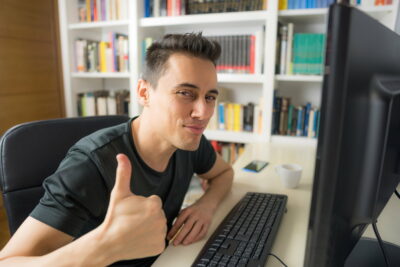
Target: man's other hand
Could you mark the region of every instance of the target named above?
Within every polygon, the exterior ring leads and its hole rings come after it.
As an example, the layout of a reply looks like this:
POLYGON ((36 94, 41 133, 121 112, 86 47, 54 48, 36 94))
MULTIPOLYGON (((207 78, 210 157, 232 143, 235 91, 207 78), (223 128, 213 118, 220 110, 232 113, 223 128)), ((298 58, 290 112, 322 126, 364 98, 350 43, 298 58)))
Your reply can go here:
POLYGON ((176 220, 173 226, 169 232, 167 236, 168 240, 173 240, 173 245, 177 246, 177 245, 181 244, 186 245, 193 243, 203 238, 207 233, 209 227, 211 223, 212 217, 214 213, 214 209, 209 205, 200 202, 196 202, 196 203, 182 210, 176 220))

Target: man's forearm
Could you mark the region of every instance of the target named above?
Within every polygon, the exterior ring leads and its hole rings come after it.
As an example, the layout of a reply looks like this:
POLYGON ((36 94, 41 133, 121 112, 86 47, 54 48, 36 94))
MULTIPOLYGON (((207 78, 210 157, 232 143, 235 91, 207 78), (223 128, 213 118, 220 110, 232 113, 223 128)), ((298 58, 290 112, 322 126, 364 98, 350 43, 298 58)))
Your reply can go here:
POLYGON ((78 239, 48 254, 41 256, 13 256, 2 259, 0 257, 0 266, 105 266, 110 264, 114 261, 105 246, 103 241, 102 241, 100 229, 97 228, 78 239))
POLYGON ((215 210, 219 204, 230 190, 232 185, 233 179, 233 175, 234 173, 232 168, 230 168, 220 174, 216 177, 208 180, 209 182, 209 186, 205 193, 204 194, 198 201, 200 203, 206 203, 215 210))

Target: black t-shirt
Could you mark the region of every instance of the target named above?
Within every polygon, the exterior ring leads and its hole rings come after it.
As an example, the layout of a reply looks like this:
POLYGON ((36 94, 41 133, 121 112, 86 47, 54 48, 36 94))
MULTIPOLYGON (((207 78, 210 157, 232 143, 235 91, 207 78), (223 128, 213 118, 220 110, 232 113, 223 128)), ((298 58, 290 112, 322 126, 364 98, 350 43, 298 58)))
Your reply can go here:
MULTIPOLYGON (((136 150, 131 133, 132 119, 126 123, 103 129, 83 138, 70 148, 67 154, 54 174, 45 179, 43 186, 46 192, 39 203, 32 212, 30 216, 42 222, 76 238, 92 230, 101 224, 105 217, 109 203, 110 193, 114 185, 117 165, 116 154, 123 153, 128 156, 132 165, 131 191, 135 194, 143 196, 157 195, 162 199, 164 211, 167 219, 168 229, 170 229, 173 221, 178 214, 191 179, 194 173, 202 174, 210 170, 215 163, 216 157, 214 150, 206 138, 202 136, 199 148, 195 151, 176 150, 172 156, 165 171, 159 172, 152 169, 141 159, 136 150)), ((132 266, 136 264, 142 266, 151 264, 156 258, 151 258, 132 261, 132 266)))

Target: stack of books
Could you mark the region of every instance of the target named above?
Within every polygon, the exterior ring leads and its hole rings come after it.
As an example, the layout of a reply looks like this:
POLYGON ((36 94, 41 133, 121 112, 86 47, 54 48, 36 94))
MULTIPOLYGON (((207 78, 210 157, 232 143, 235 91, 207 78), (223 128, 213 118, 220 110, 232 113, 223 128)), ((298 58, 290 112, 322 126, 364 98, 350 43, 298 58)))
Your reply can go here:
POLYGON ((313 138, 317 138, 319 133, 320 111, 317 107, 313 107, 310 102, 302 106, 295 106, 291 104, 291 99, 287 97, 274 96, 273 108, 272 127, 272 134, 276 135, 295 136, 299 136, 313 138))
POLYGON ((76 72, 129 72, 129 51, 128 36, 124 34, 109 32, 107 41, 97 41, 82 39, 77 39, 75 42, 75 52, 76 72))
POLYGON ((106 90, 100 90, 91 92, 81 93, 77 94, 77 112, 78 116, 115 115, 129 115, 129 111, 130 95, 128 90, 123 89, 123 90, 110 91, 106 90))
POLYGON ((214 114, 209 122, 208 127, 209 130, 225 130, 229 131, 240 132, 244 131, 247 132, 260 133, 262 129, 262 111, 259 106, 252 103, 249 103, 245 105, 237 103, 227 102, 220 102, 216 104, 214 114))
POLYGON ((262 74, 262 49, 263 33, 260 29, 256 34, 250 35, 206 36, 211 40, 217 41, 220 45, 222 50, 221 55, 217 62, 217 71, 220 73, 237 73, 258 74, 262 74))
MULTIPOLYGON (((250 35, 235 35, 207 36, 208 39, 216 41, 220 44, 222 49, 220 58, 218 59, 216 68, 219 73, 244 74, 261 74, 263 65, 263 31, 261 29, 254 34, 250 35)), ((152 44, 153 38, 149 37, 142 40, 142 63, 144 63, 147 48, 152 44)))
POLYGON ((231 164, 233 164, 236 160, 244 151, 244 144, 236 143, 232 143, 220 142, 213 140, 212 139, 211 144, 217 153, 218 152, 224 160, 225 161, 231 164))
POLYGON ((317 33, 294 33, 294 27, 293 23, 289 23, 285 25, 280 24, 278 33, 277 44, 276 72, 282 75, 302 74, 305 75, 320 75, 323 73, 323 69, 325 50, 326 35, 317 33))
POLYGON ((144 0, 144 17, 174 16, 188 15, 191 14, 202 14, 213 13, 232 12, 251 11, 260 10, 265 10, 267 5, 267 0, 245 0, 241 1, 235 0, 206 0, 208 1, 200 0, 144 0))
MULTIPOLYGON (((336 2, 335 0, 279 0, 279 10, 296 9, 321 8, 325 8, 332 4, 336 2)), ((393 0, 349 0, 349 4, 354 5, 359 5, 365 7, 372 6, 387 5, 391 5, 393 2, 393 0)))
POLYGON ((95 22, 100 21, 123 20, 128 19, 128 0, 78 0, 78 22, 95 22))
POLYGON ((279 10, 296 9, 317 8, 325 8, 329 6, 331 4, 335 2, 335 0, 279 0, 279 10))

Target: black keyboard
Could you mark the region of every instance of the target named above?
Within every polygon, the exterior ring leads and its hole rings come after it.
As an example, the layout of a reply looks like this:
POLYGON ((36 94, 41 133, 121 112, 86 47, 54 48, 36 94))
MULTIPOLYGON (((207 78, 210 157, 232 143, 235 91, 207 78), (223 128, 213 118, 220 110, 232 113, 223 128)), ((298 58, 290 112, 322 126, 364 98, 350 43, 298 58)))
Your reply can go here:
POLYGON ((225 218, 204 246, 192 266, 201 267, 210 266, 264 266, 266 262, 283 215, 286 209, 287 196, 281 195, 251 192, 246 194, 235 206, 225 218))

